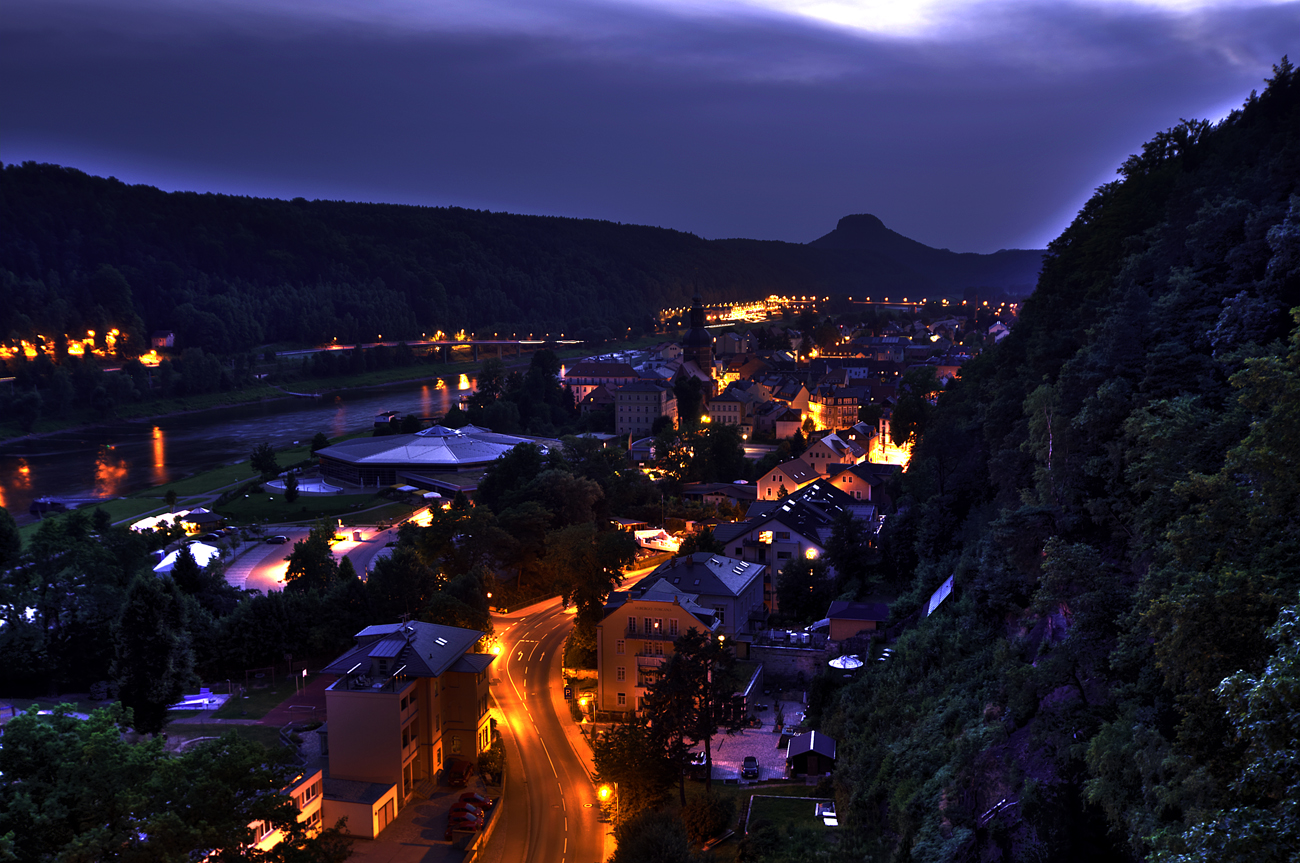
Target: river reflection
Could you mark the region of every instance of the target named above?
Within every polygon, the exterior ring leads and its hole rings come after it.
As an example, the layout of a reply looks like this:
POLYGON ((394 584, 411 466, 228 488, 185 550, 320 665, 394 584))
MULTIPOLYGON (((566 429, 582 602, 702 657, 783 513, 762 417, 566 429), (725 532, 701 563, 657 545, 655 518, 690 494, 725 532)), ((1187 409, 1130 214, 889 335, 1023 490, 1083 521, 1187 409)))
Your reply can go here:
POLYGON ((100 448, 95 465, 95 473, 94 496, 107 498, 120 495, 129 475, 130 469, 125 459, 118 456, 113 446, 105 446, 100 448))
POLYGON ((461 390, 472 390, 474 381, 463 375, 460 380, 418 382, 337 393, 318 400, 286 399, 161 418, 145 423, 118 423, 0 445, 0 504, 17 516, 25 513, 33 499, 46 496, 75 499, 119 496, 175 480, 196 472, 247 459, 254 446, 264 441, 279 449, 310 441, 318 431, 332 438, 372 427, 375 415, 388 410, 427 418, 440 417, 455 404, 461 390))

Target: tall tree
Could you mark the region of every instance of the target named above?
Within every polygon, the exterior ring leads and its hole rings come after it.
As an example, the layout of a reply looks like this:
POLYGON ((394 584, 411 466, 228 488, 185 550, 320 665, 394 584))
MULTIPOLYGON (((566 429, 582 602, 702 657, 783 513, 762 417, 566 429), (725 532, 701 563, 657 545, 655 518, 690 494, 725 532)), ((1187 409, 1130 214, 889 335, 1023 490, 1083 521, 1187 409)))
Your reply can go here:
POLYGON ((332 526, 319 522, 310 531, 307 539, 295 542, 293 550, 286 558, 289 563, 285 578, 287 590, 302 592, 314 591, 324 593, 337 581, 338 565, 333 554, 331 544, 334 534, 332 526))
POLYGON ((118 685, 122 703, 133 711, 136 730, 148 734, 159 734, 164 726, 168 707, 181 699, 186 688, 195 685, 194 658, 188 624, 188 611, 182 593, 170 579, 159 579, 151 574, 143 574, 136 577, 127 593, 125 605, 113 636, 114 656, 112 674, 118 685))
POLYGON ((274 450, 268 442, 262 442, 255 446, 250 456, 250 462, 253 469, 259 471, 264 478, 273 477, 279 474, 280 470, 274 450))
POLYGON ((94 711, 87 720, 73 717, 70 705, 60 705, 48 716, 38 715, 34 709, 9 721, 0 755, 0 850, 16 863, 82 860, 257 860, 273 863, 306 860, 337 863, 350 855, 350 841, 334 827, 311 839, 284 790, 297 769, 288 760, 234 734, 191 748, 181 755, 169 756, 160 737, 132 744, 122 732, 131 722, 130 714, 119 705, 94 711), (268 852, 252 850, 250 823, 262 820, 285 835, 280 845, 268 852))

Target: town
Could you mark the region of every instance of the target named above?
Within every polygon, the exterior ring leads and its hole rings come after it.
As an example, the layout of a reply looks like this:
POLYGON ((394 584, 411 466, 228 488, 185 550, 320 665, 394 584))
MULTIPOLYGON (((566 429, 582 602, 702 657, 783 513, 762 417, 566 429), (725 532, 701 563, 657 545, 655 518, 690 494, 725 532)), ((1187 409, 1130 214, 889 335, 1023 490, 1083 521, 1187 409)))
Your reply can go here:
MULTIPOLYGON (((891 582, 879 577, 877 543, 913 441, 937 395, 975 355, 1010 332, 1017 306, 971 299, 864 303, 838 319, 821 316, 812 297, 706 307, 697 296, 693 305, 660 316, 673 340, 557 361, 550 343, 534 343, 525 379, 508 382, 502 347, 477 370, 477 388, 429 423, 390 410, 376 417, 371 429, 333 441, 319 433, 306 457, 283 470, 270 446, 260 445, 247 463, 260 476, 213 494, 144 493, 155 509, 115 526, 102 508, 92 521, 56 500, 32 503, 39 529, 10 564, 47 568, 41 556, 82 531, 129 530, 153 548, 151 586, 133 585, 122 599, 123 620, 162 594, 206 612, 207 627, 174 623, 170 647, 135 645, 114 627, 110 661, 83 700, 120 700, 133 710, 135 734, 161 735, 176 758, 227 727, 268 729, 273 747, 292 752, 292 771, 280 789, 297 814, 249 822, 247 842, 266 851, 282 843, 341 854, 367 859, 381 846, 424 840, 458 859, 544 859, 570 842, 603 860, 614 852, 613 830, 678 793, 691 841, 711 847, 734 836, 737 805, 798 792, 821 776, 819 818, 835 821, 828 785, 837 743, 817 726, 829 687, 890 656, 889 640, 916 619, 897 621, 890 615, 891 582), (520 433, 517 411, 502 432, 487 425, 511 396, 530 386, 597 430, 556 438, 520 433), (381 506, 345 519, 248 518, 247 500, 349 501, 372 490, 381 506), (566 794, 585 801, 572 829, 531 836, 518 825, 564 803, 566 794), (256 619, 283 602, 334 619, 324 626, 267 631, 256 619), (185 666, 163 678, 130 663, 185 666), (539 771, 556 773, 556 783, 521 782, 539 771)), ((124 716, 51 707, 58 697, 44 701, 56 721, 94 728, 124 716)), ((169 353, 168 334, 155 334, 151 354, 169 353)), ((11 706, 0 721, 38 716, 30 711, 11 706)))

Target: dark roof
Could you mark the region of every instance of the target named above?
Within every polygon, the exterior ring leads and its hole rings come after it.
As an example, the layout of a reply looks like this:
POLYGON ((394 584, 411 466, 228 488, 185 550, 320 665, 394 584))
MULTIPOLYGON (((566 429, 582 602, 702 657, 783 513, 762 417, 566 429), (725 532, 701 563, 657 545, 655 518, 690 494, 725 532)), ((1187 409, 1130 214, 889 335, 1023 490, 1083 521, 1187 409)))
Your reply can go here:
POLYGON ((685 556, 675 557, 656 568, 644 581, 653 588, 661 580, 671 585, 672 589, 700 596, 739 596, 754 579, 762 574, 767 567, 763 564, 743 561, 715 553, 701 552, 685 556))
POLYGON ((660 393, 671 388, 666 381, 661 380, 644 379, 646 380, 639 379, 622 385, 617 388, 617 393, 630 392, 649 392, 660 393))
POLYGON ((816 752, 832 759, 836 758, 836 741, 823 733, 812 731, 793 737, 789 742, 787 753, 787 761, 799 755, 816 752))
POLYGON ((356 635, 356 646, 326 666, 322 671, 332 674, 346 675, 357 663, 366 661, 372 656, 396 657, 394 665, 405 665, 404 674, 411 677, 436 677, 448 671, 483 671, 495 657, 490 654, 466 654, 485 633, 463 628, 414 621, 409 623, 368 626, 356 635), (460 666, 463 659, 471 663, 471 667, 460 666))
POLYGON ((778 501, 758 501, 748 509, 752 517, 724 532, 721 524, 714 532, 715 539, 725 542, 756 529, 771 521, 776 521, 823 546, 829 540, 836 516, 842 511, 860 519, 874 512, 874 507, 862 503, 824 479, 818 479, 778 501))
POLYGON ((881 622, 889 620, 889 606, 884 603, 853 602, 837 600, 830 604, 826 617, 830 619, 871 621, 881 622))
POLYGON ((395 786, 391 784, 373 783, 326 777, 323 780, 323 790, 324 796, 332 800, 359 803, 372 805, 377 802, 395 786))
POLYGON ((623 363, 580 362, 565 372, 565 378, 576 377, 598 377, 637 378, 638 374, 636 370, 631 364, 623 363))

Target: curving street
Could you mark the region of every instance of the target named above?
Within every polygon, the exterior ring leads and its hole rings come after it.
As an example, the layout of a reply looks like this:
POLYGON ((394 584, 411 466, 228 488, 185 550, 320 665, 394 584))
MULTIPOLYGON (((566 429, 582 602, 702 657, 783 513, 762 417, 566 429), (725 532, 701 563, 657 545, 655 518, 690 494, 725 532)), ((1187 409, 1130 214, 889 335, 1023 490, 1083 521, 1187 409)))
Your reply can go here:
POLYGON ((595 788, 590 779, 591 753, 569 716, 563 696, 561 663, 563 639, 572 627, 573 613, 562 609, 554 598, 512 615, 493 616, 503 649, 492 670, 492 687, 509 764, 502 818, 482 859, 494 863, 597 863, 605 859, 609 824, 601 823, 595 788))

